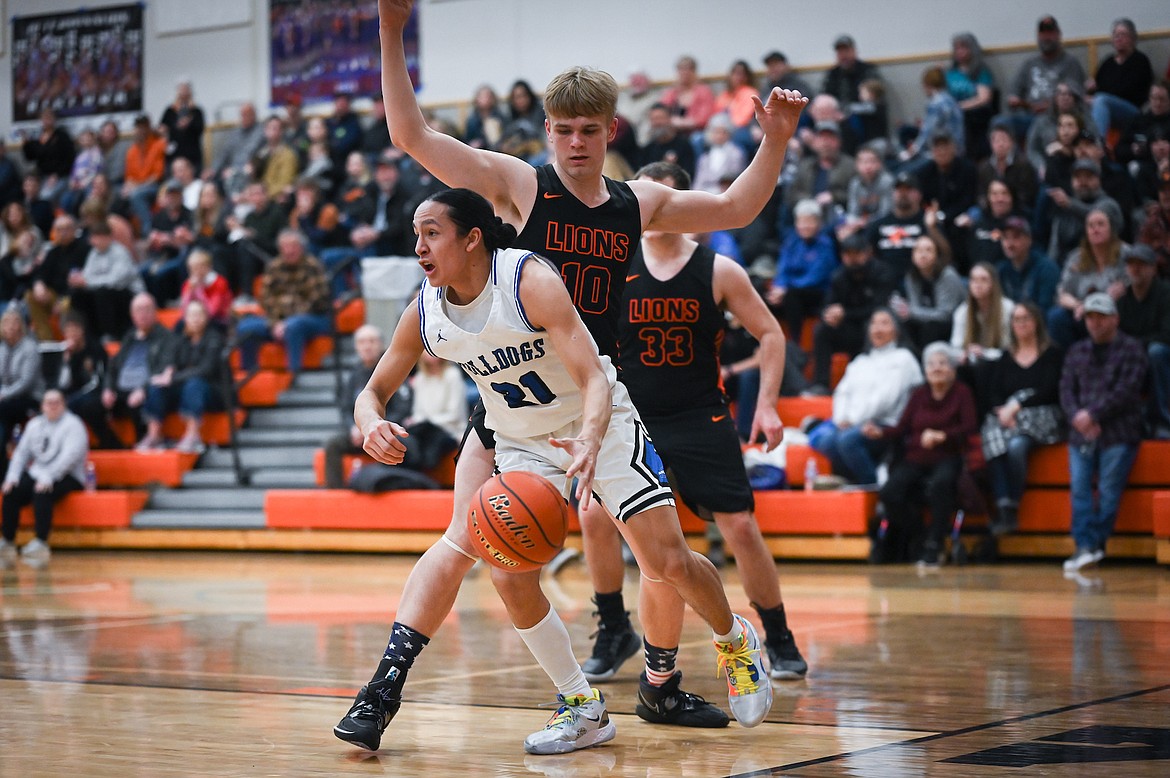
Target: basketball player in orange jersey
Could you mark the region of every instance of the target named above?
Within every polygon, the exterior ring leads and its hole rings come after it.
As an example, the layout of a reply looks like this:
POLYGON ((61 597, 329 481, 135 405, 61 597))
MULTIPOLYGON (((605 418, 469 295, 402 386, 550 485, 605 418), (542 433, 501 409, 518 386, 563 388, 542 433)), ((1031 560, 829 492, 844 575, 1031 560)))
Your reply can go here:
MULTIPOLYGON (((470 188, 487 198, 501 219, 518 230, 516 246, 538 251, 559 269, 574 304, 603 356, 616 356, 619 307, 627 266, 645 228, 669 231, 707 231, 745 226, 760 212, 775 188, 786 150, 807 99, 787 90, 773 90, 766 103, 756 100, 756 117, 764 137, 749 168, 722 194, 676 190, 651 182, 620 183, 601 176, 607 145, 616 133, 617 84, 607 73, 573 67, 554 78, 543 95, 552 164, 536 169, 518 158, 470 147, 429 127, 419 109, 407 69, 402 35, 413 8, 413 0, 379 0, 383 93, 392 141, 446 185, 470 188)), ((341 738, 374 748, 400 702, 402 686, 412 663, 451 610, 461 582, 476 560, 464 522, 471 497, 493 471, 492 438, 480 415, 473 434, 466 435, 457 465, 453 518, 445 536, 422 556, 405 583, 388 647, 372 679, 379 684, 377 695, 365 691, 335 731, 341 738), (361 728, 360 736, 342 733, 361 728)), ((513 623, 522 628, 538 623, 551 612, 543 596, 525 613, 512 613, 513 623)), ((520 585, 520 576, 492 572, 498 589, 520 585)))
MULTIPOLYGON (((772 678, 797 680, 808 671, 787 624, 774 559, 765 544, 753 514, 754 498, 742 459, 739 439, 722 387, 719 348, 726 326, 725 309, 735 315, 759 342, 761 379, 751 435, 764 437, 769 451, 781 442, 784 430, 775 408, 785 361, 785 338, 778 324, 741 266, 684 235, 647 230, 627 278, 619 343, 621 375, 681 498, 699 516, 715 522, 734 553, 745 591, 764 624, 772 678)), ((685 604, 669 588, 643 578, 639 592, 639 613, 644 631, 645 672, 641 673, 636 714, 650 722, 695 727, 721 727, 729 723, 726 714, 703 699, 680 689, 681 674, 675 668, 685 604)), ((619 613, 624 574, 619 536, 603 507, 595 504, 580 512, 587 561, 599 603, 617 598, 619 613)), ((638 170, 636 180, 651 180, 682 190, 689 188, 689 175, 674 163, 658 162, 638 170)), ((622 625, 602 625, 598 635, 619 631, 622 625)))

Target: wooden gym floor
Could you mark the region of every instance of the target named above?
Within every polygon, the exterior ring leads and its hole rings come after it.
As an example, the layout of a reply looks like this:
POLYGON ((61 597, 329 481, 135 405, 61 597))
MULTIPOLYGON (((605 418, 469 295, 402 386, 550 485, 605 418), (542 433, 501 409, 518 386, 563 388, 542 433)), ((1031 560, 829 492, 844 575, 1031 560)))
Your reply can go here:
MULTIPOLYGON (((1113 562, 1079 580, 1066 580, 1055 563, 956 568, 920 575, 910 566, 875 568, 860 564, 784 564, 780 572, 791 622, 812 669, 806 681, 775 683, 775 708, 760 728, 699 731, 649 725, 633 716, 639 662, 632 659, 604 689, 619 732, 611 744, 560 757, 526 757, 521 742, 549 716, 550 686, 512 629, 484 573, 468 578, 454 612, 412 671, 404 706, 375 754, 336 741, 330 731, 381 654, 397 597, 413 556, 59 551, 45 570, 16 565, 0 572, 0 776, 528 776, 1162 776, 1170 774, 1170 576, 1164 568, 1113 562)), ((590 592, 582 565, 574 563, 546 586, 583 658, 591 645, 590 592)), ((681 655, 685 687, 726 708, 725 686, 719 678, 705 628, 689 614, 681 655)), ((750 612, 733 567, 723 572, 734 609, 750 612)), ((630 575, 625 592, 633 601, 637 579, 630 575)))

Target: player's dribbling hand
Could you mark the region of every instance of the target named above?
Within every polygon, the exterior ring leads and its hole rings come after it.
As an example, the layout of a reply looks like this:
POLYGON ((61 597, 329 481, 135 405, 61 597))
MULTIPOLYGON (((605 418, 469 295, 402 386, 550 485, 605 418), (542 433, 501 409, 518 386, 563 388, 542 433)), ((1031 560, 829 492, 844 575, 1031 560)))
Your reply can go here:
POLYGON ((404 28, 409 20, 414 4, 414 0, 379 0, 379 15, 381 27, 389 27, 404 28))
POLYGON ((780 138, 786 143, 795 133, 801 113, 809 99, 796 90, 786 90, 775 87, 771 92, 766 103, 762 102, 757 95, 753 97, 757 122, 766 136, 780 138))
POLYGON ((594 444, 583 438, 553 438, 549 437, 549 444, 564 450, 573 456, 573 462, 566 471, 566 478, 570 481, 575 477, 577 481, 577 489, 576 494, 581 510, 587 510, 591 504, 592 492, 592 485, 594 478, 598 445, 594 444))
POLYGON ((385 464, 394 465, 400 464, 404 458, 407 446, 399 439, 409 437, 409 433, 401 426, 387 420, 381 419, 364 432, 363 450, 377 461, 385 464))

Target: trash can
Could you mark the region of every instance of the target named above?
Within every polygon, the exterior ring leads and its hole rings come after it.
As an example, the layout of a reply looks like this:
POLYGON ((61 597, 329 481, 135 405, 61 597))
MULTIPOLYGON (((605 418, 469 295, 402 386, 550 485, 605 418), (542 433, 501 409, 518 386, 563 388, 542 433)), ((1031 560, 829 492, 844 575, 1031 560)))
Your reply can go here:
POLYGON ((361 261, 362 289, 366 313, 366 322, 380 327, 388 341, 404 309, 414 298, 424 278, 424 274, 415 256, 364 257, 361 261))

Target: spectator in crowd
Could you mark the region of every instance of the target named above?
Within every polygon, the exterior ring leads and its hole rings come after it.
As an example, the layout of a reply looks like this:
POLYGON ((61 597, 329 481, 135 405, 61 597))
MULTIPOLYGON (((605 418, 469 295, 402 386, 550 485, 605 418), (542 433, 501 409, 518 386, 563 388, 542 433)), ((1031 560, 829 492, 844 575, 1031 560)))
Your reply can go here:
POLYGON ((1055 87, 1053 100, 1050 109, 1036 116, 1029 128, 1024 146, 1028 157, 1043 179, 1051 185, 1067 186, 1068 166, 1073 155, 1072 147, 1079 133, 1087 131, 1095 136, 1096 130, 1084 108, 1082 86, 1074 82, 1061 82, 1055 87))
POLYGON ((880 73, 874 65, 858 58, 854 39, 851 35, 843 34, 836 38, 833 45, 836 57, 836 64, 826 73, 821 92, 832 96, 843 106, 851 105, 859 100, 859 87, 862 82, 869 79, 881 79, 880 73))
POLYGON ((239 107, 238 125, 226 134, 210 168, 206 168, 203 173, 206 180, 217 182, 228 198, 233 201, 249 181, 247 170, 251 159, 264 140, 263 127, 258 123, 256 109, 253 103, 245 102, 239 107))
POLYGON ((1063 348, 1068 348, 1074 341, 1086 336, 1084 316, 1086 299, 1095 292, 1107 293, 1114 301, 1122 296, 1128 283, 1124 260, 1129 248, 1119 238, 1114 215, 1106 209, 1095 207, 1087 213, 1084 222, 1084 235, 1077 249, 1068 256, 1060 279, 1055 306, 1048 313, 1048 326, 1052 339, 1063 348))
POLYGON ((290 95, 284 107, 284 142, 291 148, 298 153, 298 158, 303 161, 305 151, 308 145, 307 122, 303 112, 303 99, 299 93, 290 95))
POLYGON ((369 116, 362 134, 360 150, 369 161, 374 159, 392 145, 386 120, 385 106, 382 92, 375 92, 370 99, 370 105, 369 116))
MULTIPOLYGON (((698 78, 696 60, 690 56, 682 56, 675 63, 676 79, 660 96, 660 102, 668 108, 675 130, 688 139, 694 133, 701 133, 716 110, 714 93, 710 86, 698 78)), ((687 172, 693 175, 693 165, 687 172)), ((648 164, 651 159, 643 163, 648 164)))
POLYGON ((514 82, 509 91, 507 103, 507 120, 503 129, 499 147, 500 151, 515 156, 526 159, 544 150, 546 138, 545 127, 545 113, 540 100, 528 81, 521 79, 514 82))
POLYGON ((965 149, 964 118, 959 105, 946 89, 946 80, 942 69, 936 66, 925 69, 921 83, 927 99, 922 120, 915 139, 897 155, 903 163, 908 163, 907 168, 916 171, 920 170, 930 154, 936 136, 949 135, 955 145, 957 154, 962 155, 965 149))
POLYGON ((830 121, 817 122, 813 144, 814 154, 801 160, 795 177, 786 193, 786 200, 790 206, 803 199, 813 199, 821 206, 825 223, 836 224, 838 213, 843 213, 847 203, 849 185, 855 170, 855 162, 852 157, 842 153, 840 124, 830 121))
POLYGON ((170 163, 171 177, 169 181, 177 183, 180 187, 182 194, 182 206, 193 212, 198 208, 200 196, 204 188, 214 188, 214 185, 208 185, 198 176, 194 167, 190 161, 184 157, 177 157, 170 163))
POLYGON ((1027 220, 1017 215, 1005 220, 1001 234, 1001 245, 1005 258, 998 263, 997 268, 1004 294, 1018 303, 1031 302, 1043 311, 1048 311, 1055 301, 1061 270, 1052 260, 1033 246, 1030 226, 1027 220))
POLYGON ((150 234, 155 201, 165 173, 165 157, 166 141, 152 129, 149 116, 141 115, 134 121, 134 140, 126 152, 124 178, 120 195, 128 202, 130 210, 138 223, 137 234, 144 236, 150 234))
POLYGON ((1080 62, 1063 48, 1060 27, 1053 16, 1047 15, 1038 20, 1037 41, 1038 53, 1022 62, 1015 74, 1009 88, 1007 101, 1017 137, 1024 137, 1034 116, 1042 114, 1051 107, 1057 83, 1066 82, 1083 84, 1087 76, 1080 62))
POLYGON ((253 180, 262 182, 270 198, 279 202, 288 199, 291 194, 297 178, 300 162, 296 153, 284 140, 283 121, 277 116, 270 116, 263 124, 263 142, 257 148, 250 161, 253 180))
POLYGON ((822 122, 834 122, 838 125, 841 149, 847 154, 853 155, 863 142, 861 135, 854 127, 850 117, 846 116, 839 101, 831 95, 821 93, 811 100, 801 117, 798 133, 802 154, 815 153, 816 126, 822 122))
POLYGON ((1015 531, 1018 525, 1018 510, 1025 486, 1029 453, 1037 445, 1054 444, 1064 439, 1065 423, 1058 400, 1063 353, 1048 339, 1042 308, 1030 302, 1021 302, 1014 307, 1011 316, 1009 347, 1000 359, 989 362, 982 385, 985 391, 980 403, 987 409, 981 429, 981 440, 995 500, 995 512, 991 519, 989 540, 980 547, 979 554, 983 561, 993 561, 997 554, 998 538, 1015 531))
MULTIPOLYGON (((990 156, 978 164, 977 179, 978 192, 985 193, 991 180, 997 178, 1002 179, 1014 194, 1017 207, 1023 215, 1029 215, 1036 201, 1039 190, 1039 175, 1025 154, 1020 151, 1012 133, 1010 125, 996 120, 989 131, 990 156)), ((981 207, 987 207, 987 202, 980 202, 981 207)))
POLYGON ((352 108, 352 94, 345 90, 336 90, 333 96, 333 111, 326 123, 329 134, 330 154, 336 171, 345 170, 346 161, 353 152, 360 151, 364 132, 359 118, 352 108))
POLYGON ((32 248, 34 252, 38 251, 43 241, 43 232, 35 225, 30 217, 28 209, 21 202, 14 202, 4 207, 0 221, 0 255, 6 254, 13 249, 21 235, 27 235, 32 242, 32 248))
POLYGON ((950 339, 955 311, 964 299, 966 287, 962 278, 950 264, 950 250, 944 239, 922 234, 915 242, 912 251, 911 266, 904 279, 905 298, 896 294, 891 298, 890 305, 906 332, 907 338, 917 352, 931 342, 950 339))
POLYGON ((69 295, 68 277, 71 272, 82 269, 89 251, 88 242, 80 236, 76 220, 66 212, 56 217, 50 235, 50 246, 33 272, 31 288, 26 299, 31 327, 37 339, 43 341, 51 340, 54 336, 52 318, 58 307, 58 302, 69 295))
POLYGON ((1166 137, 1170 137, 1170 81, 1160 80, 1152 85, 1148 93, 1148 101, 1145 108, 1131 120, 1122 132, 1119 140, 1114 150, 1117 161, 1123 163, 1146 160, 1150 157, 1149 141, 1155 131, 1160 129, 1166 137))
POLYGON ((411 381, 413 399, 409 419, 410 423, 430 422, 445 431, 452 439, 453 443, 460 439, 466 427, 468 412, 468 395, 465 377, 461 370, 452 363, 434 356, 424 350, 411 381))
POLYGON ((716 97, 716 115, 725 114, 731 123, 732 140, 748 154, 753 153, 758 143, 752 134, 755 123, 754 98, 758 97, 755 75, 746 60, 737 60, 732 65, 725 80, 724 89, 716 97))
MULTIPOLYGON (((127 251, 133 262, 137 262, 139 258, 139 243, 132 225, 129 220, 119 213, 107 211, 103 204, 103 200, 96 196, 92 196, 82 204, 79 210, 79 218, 83 229, 88 236, 94 225, 103 224, 109 227, 114 241, 127 251)), ((104 176, 98 176, 95 180, 94 193, 98 192, 104 176)))
POLYGON ((21 199, 21 171, 15 162, 7 155, 7 144, 0 143, 0 209, 11 203, 21 199))
POLYGON ((304 349, 313 338, 328 333, 331 325, 330 313, 331 299, 324 269, 318 260, 308 253, 308 242, 303 234, 293 229, 282 230, 278 240, 278 257, 270 264, 262 278, 259 302, 264 315, 248 314, 239 321, 236 332, 244 368, 250 370, 257 368, 259 351, 262 342, 271 340, 283 342, 287 355, 287 366, 295 381, 303 367, 304 349))
POLYGON ((115 338, 125 331, 132 296, 144 287, 132 258, 123 245, 115 241, 109 223, 98 220, 89 226, 90 251, 81 269, 70 272, 68 279, 71 307, 83 316, 91 333, 104 338, 115 338))
POLYGON ((820 319, 814 330, 814 361, 813 384, 808 393, 815 395, 828 395, 829 390, 832 353, 846 353, 851 358, 857 356, 865 346, 867 324, 876 307, 885 303, 894 287, 895 281, 880 264, 873 260, 872 246, 860 233, 846 237, 840 244, 841 266, 832 275, 820 319))
POLYGON ((1129 287, 1117 301, 1120 331, 1139 340, 1145 346, 1149 362, 1150 386, 1147 414, 1150 437, 1161 440, 1170 439, 1170 283, 1157 277, 1157 256, 1149 246, 1137 243, 1126 256, 1126 270, 1129 280, 1129 287))
MULTIPOLYGON (((1133 213, 1137 208, 1135 197, 1135 182, 1124 167, 1108 158, 1101 137, 1088 133, 1081 133, 1074 142, 1074 155, 1077 161, 1072 164, 1085 160, 1096 163, 1100 170, 1101 190, 1118 205, 1122 218, 1121 235, 1124 240, 1129 241, 1133 238, 1133 213)), ((1164 158, 1170 170, 1170 142, 1163 148, 1167 155, 1164 158)))
POLYGON ((234 211, 226 202, 217 185, 209 183, 201 187, 198 200, 192 214, 193 246, 203 248, 213 255, 226 253, 232 236, 228 221, 234 211))
POLYGON ((765 100, 774 88, 794 90, 811 99, 814 97, 814 90, 806 80, 792 70, 785 54, 779 51, 770 51, 763 59, 765 73, 760 81, 760 97, 765 100))
POLYGON ((476 148, 496 149, 502 136, 503 128, 506 120, 500 106, 498 95, 490 85, 481 84, 474 92, 471 110, 467 118, 464 129, 464 141, 469 145, 476 148))
POLYGON ((317 180, 310 177, 301 177, 294 192, 293 205, 288 217, 287 225, 304 235, 308 242, 308 249, 315 254, 329 248, 348 246, 348 233, 343 224, 341 211, 336 205, 328 200, 325 193, 317 180))
POLYGON ((922 164, 919 174, 923 200, 938 208, 937 215, 941 230, 954 250, 953 260, 957 270, 965 275, 971 265, 966 253, 966 236, 962 228, 962 219, 976 204, 977 175, 974 163, 960 154, 960 150, 954 139, 944 132, 936 132, 932 139, 929 158, 922 164))
POLYGON ((367 192, 374 205, 372 221, 367 229, 355 229, 349 237, 356 248, 375 256, 412 256, 414 247, 414 238, 411 220, 412 207, 416 194, 403 182, 398 157, 384 154, 377 159, 374 170, 374 178, 367 192))
POLYGON ((966 140, 968 158, 974 161, 982 160, 989 155, 988 132, 996 107, 996 80, 985 62, 982 48, 974 35, 969 32, 960 32, 951 37, 952 55, 950 66, 945 72, 947 91, 957 103, 963 114, 964 136, 966 140))
POLYGON ((733 141, 734 128, 731 120, 726 114, 717 114, 709 121, 705 131, 706 147, 699 157, 697 161, 693 188, 718 194, 727 188, 721 183, 728 178, 734 180, 747 166, 748 156, 741 145, 733 141))
MULTIPOLYGON (((1105 193, 1101 186, 1101 166, 1092 159, 1078 159, 1073 164, 1073 178, 1071 195, 1056 186, 1047 190, 1054 207, 1054 215, 1051 221, 1048 254, 1059 263, 1078 246, 1085 234, 1087 213, 1098 209, 1107 215, 1114 237, 1119 238, 1125 221, 1119 204, 1105 193)), ((1054 338, 1063 343, 1054 331, 1054 338)))
POLYGON ((56 112, 51 108, 43 108, 40 114, 41 128, 35 137, 26 137, 22 145, 22 152, 26 162, 33 165, 42 178, 42 189, 41 196, 54 203, 65 187, 72 168, 76 152, 73 140, 65 128, 58 125, 56 112))
POLYGON ((241 304, 253 303, 254 285, 256 277, 263 272, 269 261, 277 252, 277 237, 289 221, 279 204, 269 198, 265 186, 257 181, 245 188, 243 200, 250 206, 247 214, 241 221, 234 213, 227 216, 226 223, 231 231, 229 238, 232 249, 217 268, 226 278, 241 304))
MULTIPOLYGON (((890 152, 890 135, 885 83, 877 77, 863 80, 859 86, 859 100, 850 105, 847 126, 856 127, 859 142, 870 143, 882 150, 882 156, 888 156, 890 152)), ((846 145, 843 141, 843 146, 849 153, 853 153, 855 146, 846 145)), ((847 136, 843 132, 843 139, 847 136)))
POLYGON ((15 304, 15 310, 21 310, 25 296, 30 291, 38 258, 38 242, 35 234, 29 229, 18 234, 11 243, 8 251, 0 255, 0 311, 15 304))
MULTIPOLYGON (((1149 156, 1141 160, 1131 161, 1128 166, 1131 169, 1136 168, 1137 172, 1133 179, 1135 197, 1140 208, 1135 208, 1133 212, 1136 216, 1151 203, 1157 203, 1158 191, 1164 180, 1170 179, 1170 128, 1156 127, 1150 132, 1148 143, 1150 151, 1149 156)), ((1107 192, 1109 191, 1108 182, 1103 182, 1107 192)))
POLYGON ((987 184, 985 194, 980 198, 982 205, 956 217, 955 224, 965 236, 966 258, 972 266, 981 261, 996 265, 1005 258, 1001 240, 1006 221, 1012 217, 1022 217, 1022 211, 1016 207, 1014 195, 1008 184, 1001 179, 992 179, 987 184))
POLYGON ((1142 436, 1143 412, 1142 393, 1146 382, 1147 362, 1145 350, 1139 341, 1119 331, 1119 318, 1114 298, 1103 292, 1095 292, 1084 301, 1084 317, 1089 337, 1074 344, 1067 353, 1060 380, 1060 400, 1063 411, 1070 423, 1069 440, 1070 495, 1072 507, 1071 533, 1077 550, 1064 563, 1064 572, 1073 574, 1104 559, 1106 542, 1112 533, 1119 505, 1142 436))
POLYGON ((27 331, 22 314, 16 308, 9 308, 0 317, 0 470, 6 470, 8 463, 7 446, 16 428, 25 424, 38 405, 44 388, 41 357, 37 343, 27 331))
POLYGON ((60 208, 68 212, 75 213, 77 208, 87 195, 94 178, 102 170, 103 162, 101 152, 97 144, 97 135, 93 130, 85 129, 78 136, 77 142, 78 150, 74 160, 65 190, 61 193, 60 208))
POLYGON ((844 222, 838 226, 838 236, 842 238, 859 230, 864 230, 872 220, 883 217, 892 209, 894 177, 884 168, 880 154, 875 145, 867 144, 859 149, 855 158, 855 173, 849 183, 844 222))
POLYGON ((122 138, 120 129, 114 121, 108 119, 100 124, 98 131, 98 147, 101 153, 103 166, 101 172, 105 174, 112 189, 119 189, 124 180, 126 157, 131 141, 122 138))
POLYGON ((192 300, 183 308, 183 330, 175 340, 171 360, 161 373, 151 376, 142 410, 147 432, 135 448, 140 451, 156 450, 163 446, 162 426, 165 415, 178 409, 185 426, 184 433, 174 448, 179 452, 200 454, 205 450, 200 431, 203 413, 223 406, 220 394, 221 375, 225 358, 225 341, 220 329, 210 326, 208 311, 200 301, 192 300))
POLYGON ((1158 258, 1159 275, 1164 278, 1170 277, 1170 173, 1159 178, 1157 193, 1157 200, 1146 205, 1144 215, 1144 220, 1139 235, 1138 241, 1154 248, 1158 258))
POLYGON ((35 172, 29 172, 22 178, 22 198, 20 202, 27 214, 42 236, 47 234, 51 226, 55 210, 53 203, 42 196, 42 177, 35 172))
POLYGON ((158 124, 166 130, 167 143, 165 153, 166 162, 169 166, 177 158, 185 158, 192 164, 195 175, 200 175, 203 168, 203 136, 205 128, 205 118, 202 108, 196 104, 193 98, 192 84, 189 80, 183 79, 177 83, 175 99, 164 111, 158 124))
POLYGON ((797 203, 794 209, 794 228, 783 242, 780 252, 775 276, 765 298, 773 313, 782 314, 787 327, 787 335, 796 345, 801 343, 805 319, 819 317, 832 276, 838 265, 837 250, 832 232, 823 226, 820 206, 815 200, 807 199, 797 203))
MULTIPOLYGON (((918 178, 910 172, 902 171, 895 175, 894 188, 891 211, 883 217, 872 220, 866 232, 868 240, 874 248, 877 261, 885 267, 899 286, 911 266, 911 253, 916 241, 928 231, 926 213, 922 206, 922 194, 918 178)), ((937 232, 936 223, 932 221, 930 229, 937 232)))
POLYGON ((877 467, 888 447, 882 436, 869 437, 864 434, 867 422, 883 427, 892 427, 897 423, 913 388, 923 382, 922 372, 913 354, 898 344, 899 334, 897 320, 889 309, 877 308, 870 316, 868 326, 868 349, 851 360, 833 394, 832 422, 822 422, 808 429, 810 446, 830 459, 835 473, 856 484, 869 485, 877 483, 877 467))
POLYGON ((230 321, 233 299, 230 287, 226 280, 213 269, 212 255, 204 248, 195 248, 187 255, 187 277, 183 283, 180 294, 180 307, 185 310, 191 302, 198 302, 203 306, 211 325, 226 333, 230 321))
MULTIPOLYGON (((117 417, 130 418, 134 425, 136 439, 140 439, 144 428, 143 409, 151 379, 162 374, 173 363, 176 339, 172 332, 157 321, 157 304, 149 294, 142 292, 135 295, 129 307, 131 324, 121 339, 119 350, 110 361, 105 377, 101 400, 106 413, 117 417)), ((103 430, 97 433, 100 440, 107 436, 103 430)))
POLYGON ((307 142, 304 148, 299 180, 313 179, 324 192, 330 193, 334 187, 335 172, 328 141, 328 131, 325 119, 321 117, 311 117, 306 124, 307 142))
POLYGON ((1014 301, 1004 295, 995 267, 989 263, 979 263, 972 267, 968 280, 966 298, 954 312, 950 344, 966 363, 999 359, 1004 349, 1008 347, 1011 325, 1011 316, 1015 306, 1014 301))
POLYGON ((1137 116, 1147 97, 1154 78, 1152 65, 1148 57, 1136 48, 1138 35, 1133 21, 1125 17, 1116 19, 1112 24, 1111 34, 1114 51, 1112 56, 1101 60, 1094 78, 1086 81, 1086 90, 1090 93, 1091 109, 1094 122, 1101 133, 1105 134, 1112 128, 1122 129, 1137 116))
MULTIPOLYGON (((344 423, 345 430, 329 437, 324 444, 324 461, 325 487, 331 489, 340 489, 345 487, 344 457, 348 455, 363 455, 363 434, 353 421, 354 402, 358 394, 364 389, 385 349, 383 335, 379 328, 371 324, 364 324, 353 333, 353 345, 358 361, 349 373, 343 393, 339 399, 339 411, 344 423)), ((413 392, 408 381, 392 396, 387 404, 385 418, 403 426, 411 412, 413 392)))
POLYGON ((640 154, 641 166, 658 162, 669 162, 679 165, 691 175, 696 174, 696 153, 687 133, 683 133, 676 127, 670 107, 664 103, 655 103, 648 112, 649 141, 642 147, 640 154))
POLYGON ((185 275, 186 257, 195 239, 193 215, 183 204, 182 186, 179 182, 172 180, 164 184, 160 198, 160 206, 152 220, 152 226, 145 242, 146 255, 139 269, 146 289, 163 308, 171 301, 177 299, 185 275))
POLYGON ((920 567, 934 568, 940 566, 945 538, 949 534, 957 502, 958 482, 964 466, 964 456, 971 436, 978 428, 973 395, 965 384, 956 380, 956 357, 947 343, 935 342, 927 346, 923 354, 926 383, 912 390, 896 425, 880 425, 871 419, 862 425, 862 435, 868 440, 882 440, 900 443, 900 454, 895 455, 888 479, 878 494, 889 523, 878 557, 885 561, 902 561, 907 558, 916 558, 920 567), (924 531, 920 517, 924 502, 929 520, 924 531))
POLYGON ((0 564, 11 563, 17 554, 14 544, 22 507, 32 504, 33 508, 35 537, 21 549, 21 560, 32 566, 42 566, 49 560, 51 552, 49 542, 55 504, 68 493, 82 488, 88 451, 88 436, 82 420, 67 410, 61 391, 49 389, 40 403, 41 414, 30 420, 7 468, 2 488, 2 531, 0 539, 0 564))
POLYGON ((82 419, 95 436, 99 448, 108 449, 122 448, 123 444, 110 427, 102 400, 102 392, 109 359, 106 350, 94 339, 87 336, 84 319, 69 311, 61 317, 62 342, 63 348, 55 368, 48 371, 48 384, 50 389, 57 389, 63 393, 68 409, 82 419))

